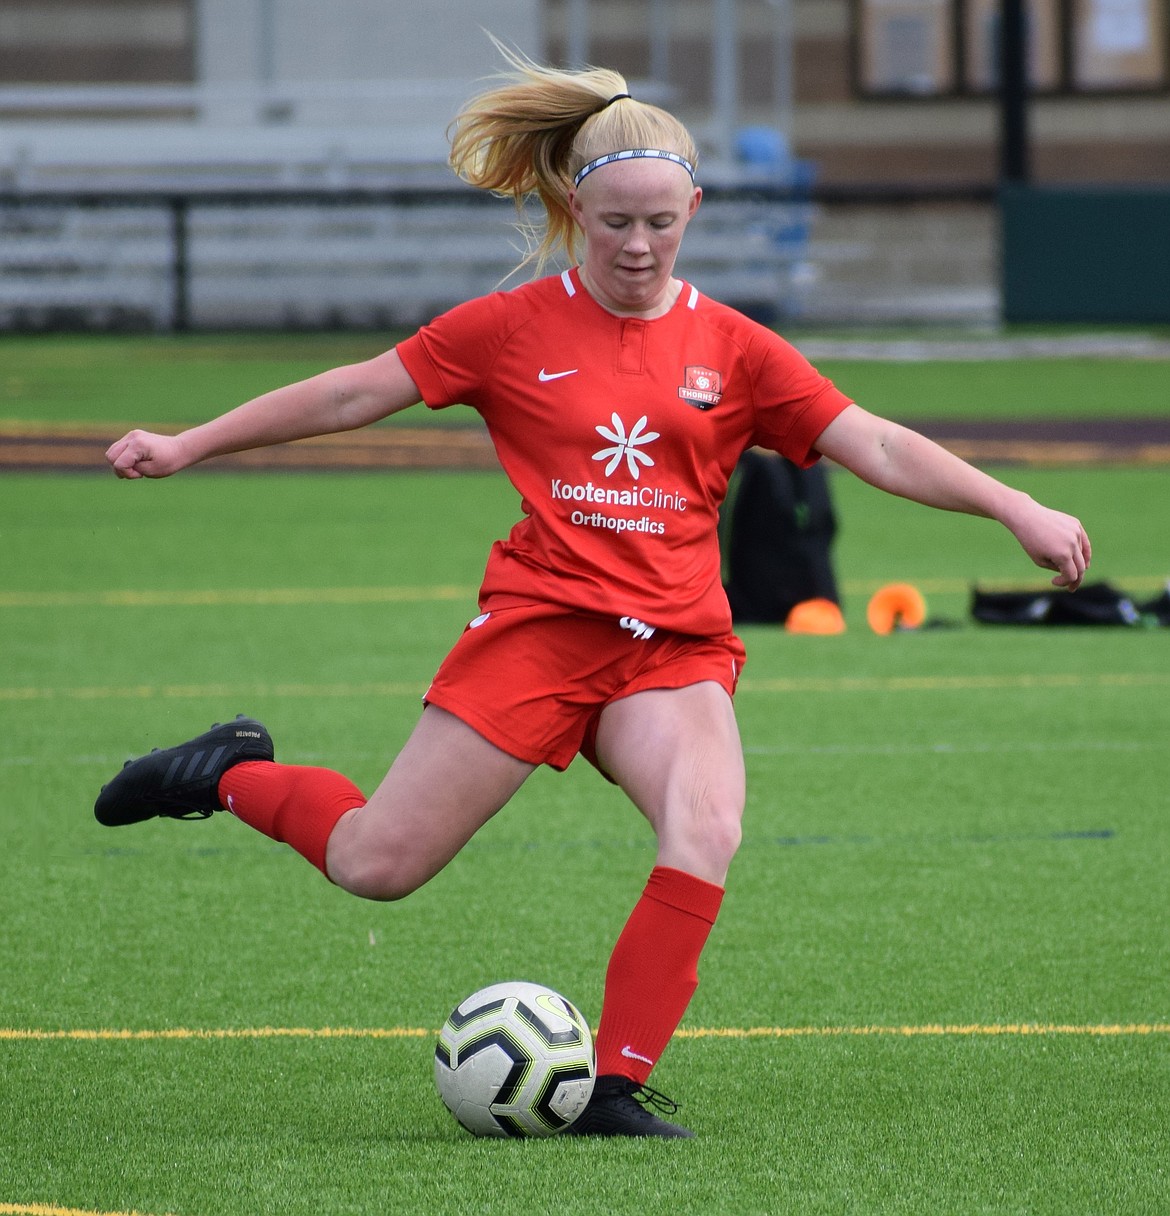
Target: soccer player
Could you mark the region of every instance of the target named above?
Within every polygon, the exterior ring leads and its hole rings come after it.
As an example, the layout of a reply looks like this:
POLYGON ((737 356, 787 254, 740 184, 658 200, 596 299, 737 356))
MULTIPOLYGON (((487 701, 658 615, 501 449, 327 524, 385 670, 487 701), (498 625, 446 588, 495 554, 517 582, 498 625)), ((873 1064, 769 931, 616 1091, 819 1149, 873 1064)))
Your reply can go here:
POLYGON ((277 389, 174 437, 134 430, 111 446, 106 457, 120 478, 161 478, 220 454, 365 426, 421 401, 435 410, 463 402, 482 414, 504 470, 522 497, 522 519, 490 552, 476 615, 437 671, 415 728, 378 788, 369 796, 332 769, 278 764, 265 726, 245 717, 130 763, 102 789, 94 810, 103 825, 125 825, 153 817, 203 817, 223 808, 272 839, 287 842, 339 886, 363 898, 399 900, 435 876, 541 763, 563 770, 579 752, 623 790, 657 834, 656 863, 609 959, 596 1041, 598 1080, 590 1104, 570 1131, 584 1135, 684 1137, 690 1131, 661 1117, 676 1108, 646 1086, 697 985, 697 963, 719 910, 728 868, 740 840, 746 774, 732 701, 745 658, 720 581, 716 518, 731 472, 744 449, 759 444, 806 466, 825 455, 880 489, 941 509, 987 517, 1004 525, 1057 586, 1076 589, 1090 560, 1090 544, 1080 522, 1000 483, 919 435, 864 411, 773 332, 701 294, 673 273, 683 235, 701 200, 694 141, 672 114, 628 96, 624 79, 609 70, 556 71, 511 56, 508 77, 464 108, 453 129, 451 163, 476 187, 542 202, 548 220, 530 257, 538 266, 563 253, 571 268, 458 306, 381 356, 277 389))

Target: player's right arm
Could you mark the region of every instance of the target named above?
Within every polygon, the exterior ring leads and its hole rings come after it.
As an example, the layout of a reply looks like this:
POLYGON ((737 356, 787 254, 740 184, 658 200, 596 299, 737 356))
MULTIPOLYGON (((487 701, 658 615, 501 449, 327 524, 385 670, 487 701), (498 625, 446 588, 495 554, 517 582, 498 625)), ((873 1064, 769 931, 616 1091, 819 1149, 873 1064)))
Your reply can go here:
POLYGON ((362 427, 417 403, 422 396, 394 349, 370 360, 333 369, 313 377, 270 391, 208 422, 175 435, 161 435, 139 430, 132 431, 108 448, 106 457, 117 477, 128 479, 165 477, 214 456, 362 427))

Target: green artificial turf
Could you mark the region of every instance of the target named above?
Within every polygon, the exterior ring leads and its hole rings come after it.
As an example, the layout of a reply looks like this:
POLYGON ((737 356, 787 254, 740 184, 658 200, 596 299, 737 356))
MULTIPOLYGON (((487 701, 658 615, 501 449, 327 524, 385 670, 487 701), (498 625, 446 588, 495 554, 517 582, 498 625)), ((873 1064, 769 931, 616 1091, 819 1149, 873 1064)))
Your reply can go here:
POLYGON ((1040 358, 957 361, 940 360, 912 363, 821 359, 817 366, 846 393, 871 411, 903 421, 926 418, 1000 419, 1057 418, 1165 417, 1170 411, 1167 361, 1112 358, 1040 358))
MULTIPOLYGON (((492 980, 529 977, 562 989, 596 1023, 607 954, 654 861, 651 832, 620 795, 580 760, 561 776, 542 770, 439 877, 400 905, 367 904, 334 888, 295 855, 227 817, 103 830, 91 817, 95 793, 127 757, 248 711, 271 727, 280 760, 336 766, 370 789, 410 730, 429 676, 469 616, 487 548, 516 518, 516 494, 489 473, 269 475, 213 472, 133 485, 102 475, 0 474, 0 866, 0 1212, 137 1212, 149 1216, 422 1212, 723 1213, 1160 1213, 1170 1208, 1170 996, 1166 985, 1170 667, 1166 630, 985 628, 967 614, 972 581, 1041 587, 1044 580, 998 526, 897 503, 837 472, 831 480, 842 529, 835 553, 849 629, 837 637, 795 637, 768 626, 743 629, 750 656, 737 701, 750 781, 743 842, 682 1030, 653 1076, 698 1136, 690 1142, 477 1142, 454 1124, 431 1085, 433 1034, 456 1001, 492 980), (868 592, 893 579, 920 583, 938 628, 878 638, 864 624, 868 592)), ((999 470, 1008 481, 1085 518, 1096 548, 1093 574, 1152 595, 1170 571, 1162 468, 999 470)), ((110 416, 149 417, 139 387, 110 416)))
MULTIPOLYGON (((199 421, 290 380, 306 377, 338 364, 370 358, 389 348, 405 334, 392 332, 382 335, 258 334, 167 336, 0 336, 0 418, 47 423, 98 422, 170 424, 199 421)), ((1115 357, 1018 359, 991 358, 981 361, 930 360, 916 363, 820 358, 817 365, 860 404, 896 418, 972 418, 1165 416, 1170 409, 1166 360, 1115 357)), ((475 421, 469 411, 431 412, 419 409, 401 418, 414 426, 426 420, 448 425, 475 421)), ((794 334, 793 340, 799 347, 804 335, 794 334)))

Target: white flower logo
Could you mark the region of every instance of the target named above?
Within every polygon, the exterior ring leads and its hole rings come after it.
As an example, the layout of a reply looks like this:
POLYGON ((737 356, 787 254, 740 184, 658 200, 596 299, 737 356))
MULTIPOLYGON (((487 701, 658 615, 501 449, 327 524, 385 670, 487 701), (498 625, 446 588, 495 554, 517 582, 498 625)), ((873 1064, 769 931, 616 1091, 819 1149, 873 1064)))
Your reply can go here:
POLYGON ((607 476, 612 475, 622 459, 626 460, 630 475, 637 481, 640 476, 640 465, 653 466, 655 461, 639 448, 659 438, 659 432, 642 432, 649 420, 644 414, 633 427, 627 436, 624 423, 615 411, 611 416, 613 431, 601 424, 594 428, 603 438, 611 441, 614 446, 601 449, 592 455, 593 461, 608 460, 605 470, 607 476))

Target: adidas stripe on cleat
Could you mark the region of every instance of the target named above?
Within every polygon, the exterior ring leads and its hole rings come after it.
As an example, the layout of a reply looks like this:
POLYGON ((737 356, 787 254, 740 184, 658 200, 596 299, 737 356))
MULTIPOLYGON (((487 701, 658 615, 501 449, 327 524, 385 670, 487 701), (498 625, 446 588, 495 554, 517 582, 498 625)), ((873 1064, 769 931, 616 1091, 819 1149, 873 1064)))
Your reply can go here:
POLYGON ((218 783, 228 769, 239 762, 274 759, 272 739, 263 724, 240 714, 232 723, 214 725, 211 730, 185 743, 168 749, 155 749, 147 755, 127 762, 121 772, 103 787, 94 807, 95 818, 105 826, 123 826, 157 817, 205 819, 221 808, 218 796, 218 783))
POLYGON ((659 1092, 623 1076, 610 1075, 597 1077, 589 1103, 567 1130, 567 1134, 604 1137, 692 1138, 694 1133, 684 1127, 668 1122, 652 1112, 652 1108, 666 1114, 675 1114, 678 1105, 659 1092))

